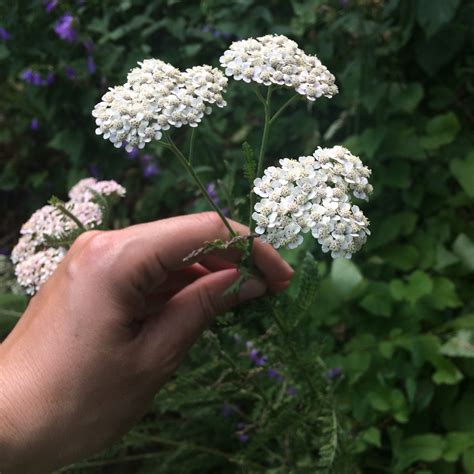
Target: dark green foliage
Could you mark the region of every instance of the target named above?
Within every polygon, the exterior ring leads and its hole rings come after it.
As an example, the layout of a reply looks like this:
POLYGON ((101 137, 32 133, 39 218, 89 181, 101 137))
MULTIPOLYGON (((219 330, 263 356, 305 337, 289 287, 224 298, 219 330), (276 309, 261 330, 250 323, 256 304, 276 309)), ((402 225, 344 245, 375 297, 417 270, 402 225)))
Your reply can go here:
MULTIPOLYGON (((0 203, 2 214, 1 247, 12 247, 21 224, 54 193, 60 196, 95 165, 102 178, 119 180, 129 191, 114 226, 207 209, 169 152, 150 146, 148 151, 157 157, 162 173, 153 179, 142 176, 142 164, 95 136, 90 110, 109 85, 122 83, 128 69, 143 57, 159 57, 183 68, 206 62, 216 65, 218 57, 233 39, 275 32, 291 36, 308 52, 317 54, 335 75, 341 93, 332 100, 293 104, 272 127, 266 163, 310 153, 319 145, 345 144, 373 170, 374 197, 362 208, 371 221, 372 236, 355 261, 329 261, 309 239, 297 252, 282 252, 297 271, 288 295, 247 304, 217 320, 216 327, 195 347, 174 379, 158 394, 155 405, 140 424, 114 448, 68 472, 273 473, 358 472, 373 474, 384 472, 449 474, 474 471, 474 361, 472 348, 474 328, 474 233, 473 46, 474 2, 470 0, 347 0, 236 1, 208 0, 197 2, 162 0, 64 2, 48 16, 41 2, 21 1, 0 3, 0 24, 11 32, 12 40, 0 43, 0 203), (52 29, 54 21, 68 9, 77 17, 81 40, 92 40, 97 72, 90 76, 86 67, 87 53, 81 42, 72 46, 59 40, 52 29), (19 75, 28 67, 57 73, 53 87, 37 87, 21 82, 19 75), (261 368, 250 362, 244 341, 249 340, 269 359, 261 368), (239 421, 249 426, 249 441, 240 443, 236 432, 239 421), (265 371, 271 366, 284 376, 284 383, 268 377, 265 371), (224 402, 235 408, 228 419, 220 415, 224 402), (76 70, 76 78, 70 81, 63 70, 69 64, 76 70), (41 129, 32 132, 28 123, 37 116, 41 129), (289 385, 296 387, 297 397, 286 394, 289 385)), ((255 172, 249 148, 258 149, 263 117, 258 100, 247 85, 233 82, 227 95, 228 108, 214 111, 198 128, 193 160, 203 181, 222 180, 218 195, 237 221, 247 222, 249 204, 241 198, 255 172), (242 155, 242 142, 250 143, 242 155)), ((0 295, 0 327, 5 335, 24 306, 24 298, 0 295)), ((183 149, 190 140, 183 129, 172 136, 183 149)), ((273 94, 275 109, 289 98, 288 90, 273 94)))

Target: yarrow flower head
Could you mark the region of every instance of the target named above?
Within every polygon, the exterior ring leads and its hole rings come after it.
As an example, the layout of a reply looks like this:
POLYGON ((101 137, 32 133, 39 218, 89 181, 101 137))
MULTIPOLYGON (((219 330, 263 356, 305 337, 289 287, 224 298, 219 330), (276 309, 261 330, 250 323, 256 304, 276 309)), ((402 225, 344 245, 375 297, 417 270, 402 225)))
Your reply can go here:
POLYGON ((142 148, 150 141, 160 139, 164 130, 185 125, 196 127, 205 114, 211 113, 211 104, 223 108, 226 104, 222 96, 227 84, 227 78, 217 69, 207 65, 190 68, 183 72, 169 64, 157 59, 146 59, 128 73, 126 84, 112 88, 102 97, 102 101, 96 105, 92 113, 96 120, 97 128, 96 133, 111 141, 118 148, 125 144, 128 152, 135 147, 142 148))
POLYGON ((232 77, 236 80, 242 80, 248 83, 254 82, 268 86, 273 84, 293 88, 297 93, 302 95, 311 101, 322 96, 330 98, 338 92, 334 77, 316 56, 306 54, 303 50, 299 49, 297 43, 282 35, 267 35, 262 37, 243 40, 232 43, 229 49, 224 52, 220 59, 221 66, 225 69, 225 74, 232 77))
POLYGON ((330 252, 333 258, 342 257, 349 258, 362 247, 370 233, 368 228, 369 222, 357 205, 351 204, 351 196, 366 200, 372 191, 372 187, 368 182, 371 171, 363 165, 360 159, 341 146, 330 148, 318 148, 313 155, 300 157, 296 160, 287 158, 280 160, 280 167, 271 166, 264 171, 264 177, 255 179, 253 192, 262 198, 255 206, 252 217, 256 223, 256 233, 261 235, 262 240, 271 244, 276 248, 285 247, 290 249, 298 247, 303 241, 302 233, 311 232, 322 247, 323 252, 330 252))
MULTIPOLYGON (((20 231, 21 237, 12 252, 11 259, 15 267, 15 274, 20 285, 24 287, 27 293, 32 295, 37 292, 58 266, 67 251, 66 247, 48 248, 47 243, 48 238, 59 237, 68 232, 75 230, 78 226, 76 222, 61 213, 57 207, 50 205, 46 205, 36 211, 22 227, 20 231)), ((93 178, 87 178, 76 184, 69 192, 70 201, 65 204, 65 208, 75 216, 86 229, 92 229, 102 224, 102 213, 99 205, 93 201, 94 196, 89 189, 93 189, 104 196, 115 195, 121 197, 125 195, 125 189, 114 181, 98 181, 93 178)))

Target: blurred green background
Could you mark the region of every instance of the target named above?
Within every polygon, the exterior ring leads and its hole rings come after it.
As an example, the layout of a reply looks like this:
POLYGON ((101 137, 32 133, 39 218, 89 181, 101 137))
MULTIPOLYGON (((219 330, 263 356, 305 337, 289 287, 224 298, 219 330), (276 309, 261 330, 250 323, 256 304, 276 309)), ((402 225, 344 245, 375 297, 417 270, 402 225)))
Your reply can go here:
MULTIPOLYGON (((274 127, 269 146, 269 160, 310 154, 318 146, 345 145, 373 170, 374 195, 364 211, 371 221, 372 237, 353 261, 330 261, 310 242, 300 251, 286 254, 296 267, 308 250, 320 261, 324 279, 305 331, 330 367, 341 369, 334 387, 338 410, 345 416, 352 452, 362 472, 474 473, 474 47, 474 1, 463 0, 352 0, 184 1, 174 0, 66 1, 0 0, 0 249, 6 255, 15 243, 22 223, 53 194, 62 197, 79 178, 91 175, 119 181, 128 188, 127 199, 117 215, 121 225, 206 209, 172 155, 153 145, 137 155, 117 150, 95 134, 91 110, 109 86, 123 83, 129 69, 142 59, 155 56, 181 68, 207 63, 217 66, 219 57, 232 41, 270 33, 284 34, 297 41, 306 52, 316 54, 335 76, 341 92, 333 99, 290 107, 274 127), (75 40, 62 39, 55 30, 62 16, 71 13, 75 40)), ((248 191, 242 173, 242 141, 258 146, 263 116, 259 103, 247 85, 231 81, 227 95, 228 107, 215 111, 198 127, 195 163, 206 182, 216 184, 221 202, 236 219, 246 220, 246 204, 236 197, 248 191)), ((252 472, 209 452, 181 459, 178 447, 166 443, 158 445, 168 463, 161 471, 154 460, 133 464, 119 459, 132 455, 123 445, 108 453, 104 472, 252 472)), ((203 425, 192 434, 167 424, 176 436, 244 455, 248 445, 216 435, 224 421, 215 407, 194 417, 203 425)), ((15 322, 14 314, 24 303, 6 283, 0 298, 0 329, 4 336, 15 322)), ((312 467, 286 468, 267 472, 317 472, 312 467)), ((188 137, 181 129, 172 136, 184 146, 188 137)), ((290 96, 282 92, 275 100, 283 102, 290 96)))

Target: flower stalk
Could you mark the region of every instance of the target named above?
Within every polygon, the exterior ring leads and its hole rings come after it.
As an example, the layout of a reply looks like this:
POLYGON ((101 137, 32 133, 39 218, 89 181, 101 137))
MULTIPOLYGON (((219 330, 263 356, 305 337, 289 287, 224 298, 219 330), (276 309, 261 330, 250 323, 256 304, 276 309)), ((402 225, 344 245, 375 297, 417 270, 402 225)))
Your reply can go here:
POLYGON ((216 204, 209 194, 206 188, 195 171, 189 161, 179 149, 174 142, 170 136, 169 133, 165 132, 164 135, 167 141, 167 145, 187 171, 197 186, 212 208, 219 216, 222 221, 228 230, 231 237, 236 237, 237 235, 224 215, 221 210, 216 204))

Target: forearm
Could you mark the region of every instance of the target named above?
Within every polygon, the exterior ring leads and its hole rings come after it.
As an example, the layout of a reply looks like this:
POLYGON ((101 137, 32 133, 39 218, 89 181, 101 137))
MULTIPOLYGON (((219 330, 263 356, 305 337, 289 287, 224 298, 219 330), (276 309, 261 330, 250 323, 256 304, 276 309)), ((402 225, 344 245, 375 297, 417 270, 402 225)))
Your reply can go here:
POLYGON ((0 474, 38 474, 51 472, 58 465, 59 455, 66 444, 63 440, 63 446, 56 446, 55 453, 50 442, 54 434, 52 428, 47 422, 49 418, 46 405, 41 400, 43 393, 32 385, 33 380, 27 367, 21 363, 21 357, 12 365, 8 359, 14 355, 0 349, 0 474))

